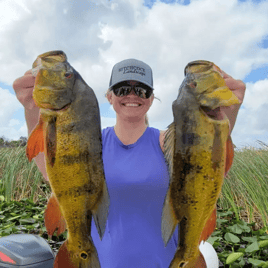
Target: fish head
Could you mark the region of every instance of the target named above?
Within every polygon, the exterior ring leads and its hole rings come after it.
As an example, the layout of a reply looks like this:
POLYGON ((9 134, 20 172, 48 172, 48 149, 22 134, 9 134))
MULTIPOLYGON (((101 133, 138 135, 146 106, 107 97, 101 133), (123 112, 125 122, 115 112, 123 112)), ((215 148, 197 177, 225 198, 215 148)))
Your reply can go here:
POLYGON ((223 77, 220 72, 220 68, 212 62, 203 60, 199 60, 188 63, 185 69, 185 83, 188 91, 192 93, 195 97, 200 107, 204 110, 208 112, 212 110, 219 109, 224 106, 229 106, 240 103, 238 99, 234 93, 228 88, 223 77))
POLYGON ((196 60, 198 61, 193 61, 187 64, 184 71, 188 85, 197 96, 201 94, 214 92, 213 91, 216 89, 220 87, 225 86, 225 82, 219 71, 221 69, 212 62, 203 60, 196 60))
POLYGON ((67 58, 64 52, 60 51, 52 51, 39 55, 33 64, 33 68, 32 71, 34 76, 36 76, 35 84, 33 92, 33 98, 37 106, 41 108, 55 110, 60 110, 66 107, 73 101, 74 97, 73 87, 76 79, 77 73, 70 65, 67 61, 67 58))

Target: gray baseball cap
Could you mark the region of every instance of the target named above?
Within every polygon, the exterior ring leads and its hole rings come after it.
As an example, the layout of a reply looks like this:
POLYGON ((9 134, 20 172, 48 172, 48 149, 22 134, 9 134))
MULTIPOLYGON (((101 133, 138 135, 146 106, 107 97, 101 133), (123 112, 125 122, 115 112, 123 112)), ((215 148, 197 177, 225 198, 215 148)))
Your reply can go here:
POLYGON ((110 88, 114 86, 115 84, 129 80, 137 81, 143 83, 153 89, 153 77, 152 70, 149 65, 141 61, 134 59, 126 59, 114 65, 112 72, 110 81, 109 86, 110 88))

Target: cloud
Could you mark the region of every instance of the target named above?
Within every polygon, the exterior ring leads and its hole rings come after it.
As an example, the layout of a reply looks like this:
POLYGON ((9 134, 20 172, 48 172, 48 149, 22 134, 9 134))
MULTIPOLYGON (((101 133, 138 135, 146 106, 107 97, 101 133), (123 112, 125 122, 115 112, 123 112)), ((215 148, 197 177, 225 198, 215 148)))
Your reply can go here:
POLYGON ((267 119, 268 111, 268 96, 267 92, 268 84, 268 79, 264 79, 253 83, 246 83, 246 93, 243 104, 242 108, 240 109, 235 127, 233 131, 234 142, 236 145, 241 147, 246 144, 254 144, 254 147, 257 139, 258 139, 268 144, 268 123, 267 119))
POLYGON ((15 95, 10 93, 9 90, 1 88, 0 89, 0 97, 1 95, 0 102, 0 127, 5 126, 10 124, 10 121, 13 115, 16 111, 22 107, 15 95))
POLYGON ((114 126, 116 122, 116 118, 102 117, 101 118, 101 128, 104 129, 104 128, 114 126))
POLYGON ((22 108, 22 106, 17 99, 15 95, 11 93, 6 89, 0 88, 0 136, 4 136, 9 139, 17 139, 22 135, 26 136, 27 135, 24 130, 23 130, 20 126, 24 123, 16 119, 12 118, 15 112, 20 109, 22 108), (21 128, 18 130, 16 130, 17 126, 21 128))

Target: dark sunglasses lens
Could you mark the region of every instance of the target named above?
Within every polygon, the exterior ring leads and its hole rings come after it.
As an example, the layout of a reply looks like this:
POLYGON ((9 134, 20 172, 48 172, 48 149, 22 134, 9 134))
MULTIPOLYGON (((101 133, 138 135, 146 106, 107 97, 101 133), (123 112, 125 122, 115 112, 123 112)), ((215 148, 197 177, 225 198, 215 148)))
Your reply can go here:
POLYGON ((115 95, 118 96, 125 96, 129 94, 131 90, 131 87, 129 86, 123 86, 119 87, 116 87, 112 89, 115 95))
POLYGON ((150 97, 152 93, 152 89, 150 88, 136 87, 135 90, 136 95, 137 95, 142 98, 148 98, 150 97))
MULTIPOLYGON (((142 98, 148 98, 150 97, 152 93, 152 89, 148 87, 141 85, 142 86, 138 85, 140 86, 134 86, 134 91, 136 95, 142 98)), ((120 85, 122 86, 113 87, 112 89, 115 95, 119 97, 121 96, 125 96, 131 93, 132 87, 128 85, 129 86, 124 86, 120 85)))

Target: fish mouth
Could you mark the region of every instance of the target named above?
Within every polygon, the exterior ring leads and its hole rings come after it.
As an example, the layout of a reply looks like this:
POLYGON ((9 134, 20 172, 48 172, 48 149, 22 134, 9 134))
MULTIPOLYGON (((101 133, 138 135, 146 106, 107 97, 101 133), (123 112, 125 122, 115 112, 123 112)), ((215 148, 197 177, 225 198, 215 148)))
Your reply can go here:
POLYGON ((223 107, 218 107, 214 109, 211 109, 205 106, 200 106, 200 109, 205 115, 214 120, 222 121, 222 120, 226 119, 226 116, 222 109, 221 108, 223 107))
POLYGON ((197 60, 195 61, 189 62, 185 68, 184 71, 185 76, 188 72, 195 73, 204 73, 212 69, 214 63, 210 62, 211 61, 201 60, 197 60))

